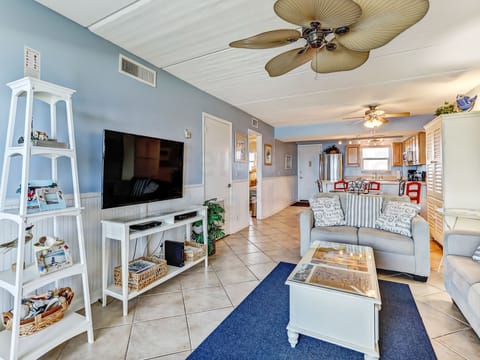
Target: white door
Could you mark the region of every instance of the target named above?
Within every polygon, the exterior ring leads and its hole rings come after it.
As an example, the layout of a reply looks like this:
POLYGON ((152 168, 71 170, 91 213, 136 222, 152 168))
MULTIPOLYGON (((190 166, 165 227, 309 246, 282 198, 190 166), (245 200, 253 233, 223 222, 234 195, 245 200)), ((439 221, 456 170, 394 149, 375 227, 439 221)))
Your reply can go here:
POLYGON ((322 144, 314 144, 310 145, 298 145, 298 200, 309 200, 318 190, 316 182, 319 178, 319 166, 320 154, 322 150, 322 144))
POLYGON ((231 154, 232 152, 232 128, 231 123, 204 113, 204 193, 205 199, 217 198, 219 201, 223 201, 223 205, 225 210, 225 223, 224 230, 226 234, 230 234, 230 221, 229 217, 230 211, 230 207, 232 168, 231 154))

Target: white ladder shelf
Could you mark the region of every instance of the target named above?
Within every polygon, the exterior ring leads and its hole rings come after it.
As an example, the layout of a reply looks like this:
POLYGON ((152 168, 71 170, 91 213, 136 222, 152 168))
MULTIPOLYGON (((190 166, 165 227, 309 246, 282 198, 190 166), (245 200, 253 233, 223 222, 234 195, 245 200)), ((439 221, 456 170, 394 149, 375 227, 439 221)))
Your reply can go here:
POLYGON ((8 84, 12 91, 10 110, 0 188, 0 220, 7 220, 17 223, 19 240, 17 245, 16 264, 23 264, 25 259, 25 224, 46 219, 53 219, 53 237, 59 237, 59 217, 75 217, 78 240, 78 260, 71 266, 43 276, 39 275, 34 264, 25 269, 21 266, 17 266, 17 271, 7 270, 0 272, 0 286, 12 295, 14 303, 13 309, 14 323, 11 331, 0 331, 0 358, 13 360, 18 359, 35 359, 67 340, 83 332, 87 332, 89 344, 94 342, 84 238, 74 134, 72 100, 73 90, 30 77, 26 77, 8 84), (85 312, 84 316, 68 311, 63 319, 41 331, 40 339, 37 334, 19 337, 20 323, 20 311, 22 298, 36 289, 53 283, 57 286, 58 281, 72 276, 81 276, 85 312), (62 157, 69 158, 73 191, 73 204, 64 209, 38 211, 34 212, 27 208, 27 194, 30 177, 30 162, 32 155, 50 158, 51 178, 56 184, 58 180, 58 168, 57 160, 62 157), (66 111, 68 144, 66 148, 35 146, 30 139, 32 131, 32 119, 34 100, 42 101, 50 106, 50 138, 57 138, 57 103, 65 102, 66 111), (14 209, 7 208, 6 200, 11 160, 15 155, 22 158, 21 192, 18 207, 14 209), (18 102, 19 97, 26 97, 23 134, 24 142, 18 146, 15 142, 14 136, 18 102))

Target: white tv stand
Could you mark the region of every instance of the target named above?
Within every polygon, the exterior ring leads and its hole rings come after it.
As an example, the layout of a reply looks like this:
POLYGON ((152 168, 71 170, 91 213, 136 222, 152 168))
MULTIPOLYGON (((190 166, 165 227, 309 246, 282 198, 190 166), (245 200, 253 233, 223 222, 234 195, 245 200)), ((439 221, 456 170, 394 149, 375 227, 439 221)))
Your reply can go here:
POLYGON ((208 266, 208 243, 203 244, 206 255, 193 261, 186 261, 183 267, 168 266, 168 273, 156 281, 142 289, 137 291, 128 290, 128 281, 122 281, 122 287, 117 287, 113 284, 108 284, 108 279, 109 271, 114 269, 110 267, 109 261, 110 259, 110 243, 107 239, 120 241, 122 274, 122 279, 128 279, 129 245, 129 241, 179 227, 185 226, 187 239, 189 239, 192 223, 203 219, 203 238, 208 240, 207 229, 207 206, 194 206, 173 212, 155 214, 144 218, 119 218, 106 220, 102 220, 102 305, 106 306, 107 295, 123 301, 123 316, 128 315, 128 301, 185 271, 203 261, 205 262, 205 270, 208 266), (131 226, 145 223, 155 221, 161 222, 161 225, 142 230, 132 230, 131 226), (190 213, 196 212, 196 215, 182 220, 175 220, 175 217, 190 213))

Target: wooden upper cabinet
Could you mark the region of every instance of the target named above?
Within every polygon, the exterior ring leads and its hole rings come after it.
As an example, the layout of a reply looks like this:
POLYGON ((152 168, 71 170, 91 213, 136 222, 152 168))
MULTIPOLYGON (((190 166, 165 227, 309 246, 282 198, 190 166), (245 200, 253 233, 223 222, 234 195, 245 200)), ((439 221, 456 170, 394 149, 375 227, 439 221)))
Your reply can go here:
POLYGON ((360 166, 361 157, 360 154, 360 145, 358 144, 350 144, 346 145, 346 166, 360 166))
POLYGON ((401 142, 393 142, 392 145, 392 166, 402 166, 403 164, 403 143, 401 142))
POLYGON ((419 132, 416 137, 417 139, 416 160, 416 164, 419 165, 425 165, 426 163, 426 133, 424 132, 419 132))
POLYGON ((419 132, 419 133, 409 138, 403 142, 403 148, 406 155, 406 160, 408 165, 426 165, 426 141, 425 132, 419 132))

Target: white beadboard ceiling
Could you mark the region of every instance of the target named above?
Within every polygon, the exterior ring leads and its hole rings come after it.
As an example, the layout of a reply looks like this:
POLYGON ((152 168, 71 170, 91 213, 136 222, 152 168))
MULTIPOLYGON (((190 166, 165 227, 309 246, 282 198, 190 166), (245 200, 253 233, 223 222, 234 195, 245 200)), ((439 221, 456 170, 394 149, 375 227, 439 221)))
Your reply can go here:
POLYGON ((232 49, 228 47, 229 42, 270 30, 296 27, 277 17, 273 11, 274 0, 169 0, 82 0, 35 0, 85 27, 96 34, 129 51, 185 81, 229 103, 274 126, 317 124, 323 122, 341 121, 346 117, 362 115, 367 104, 381 104, 380 108, 390 113, 408 111, 415 115, 431 114, 446 100, 453 101, 457 93, 465 93, 480 84, 480 51, 478 47, 480 36, 480 0, 430 0, 430 8, 425 18, 383 47, 372 51, 369 60, 362 66, 352 71, 327 74, 315 74, 308 63, 283 76, 271 79, 264 69, 265 63, 274 56, 291 48, 300 47, 299 43, 280 48, 264 50, 232 49))

